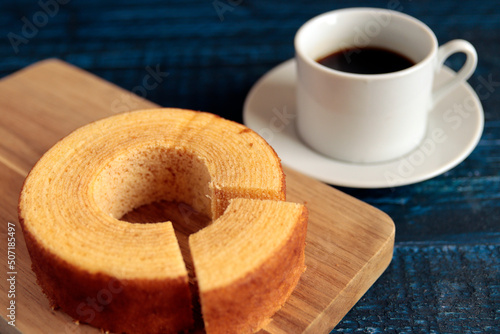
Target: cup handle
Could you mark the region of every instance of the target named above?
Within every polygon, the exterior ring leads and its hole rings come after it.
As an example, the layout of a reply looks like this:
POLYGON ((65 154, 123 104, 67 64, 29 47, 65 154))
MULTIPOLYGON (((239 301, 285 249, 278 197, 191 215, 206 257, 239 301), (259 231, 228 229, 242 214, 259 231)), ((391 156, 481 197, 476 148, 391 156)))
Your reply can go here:
POLYGON ((462 67, 455 76, 432 92, 432 105, 434 105, 442 98, 453 90, 456 86, 470 77, 476 68, 477 64, 477 53, 473 45, 465 40, 457 39, 448 42, 439 47, 437 57, 436 72, 439 72, 442 68, 446 59, 451 55, 458 52, 463 52, 466 56, 466 61, 462 67))

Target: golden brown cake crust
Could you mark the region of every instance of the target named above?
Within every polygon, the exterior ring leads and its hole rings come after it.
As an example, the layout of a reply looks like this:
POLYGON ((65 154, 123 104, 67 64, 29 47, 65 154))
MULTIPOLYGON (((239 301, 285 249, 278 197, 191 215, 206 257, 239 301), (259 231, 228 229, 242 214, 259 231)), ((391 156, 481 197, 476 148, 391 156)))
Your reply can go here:
POLYGON ((272 315, 282 307, 293 291, 305 269, 305 257, 304 253, 308 214, 307 209, 303 206, 303 211, 300 219, 287 241, 279 251, 265 262, 260 268, 229 286, 202 293, 203 313, 206 330, 208 334, 225 333, 252 333, 262 328, 272 315), (262 296, 265 296, 265 300, 261 300, 262 296))
MULTIPOLYGON (((145 328, 149 334, 161 333, 175 333, 191 328, 193 324, 191 305, 191 297, 186 278, 155 280, 121 280, 102 274, 92 274, 82 270, 50 253, 41 246, 29 231, 25 230, 25 239, 32 262, 32 268, 37 277, 37 281, 53 307, 57 308, 61 307, 72 317, 82 323, 90 323, 94 326, 116 333, 145 333, 145 328), (174 300, 174 304, 168 302, 174 300)), ((23 218, 20 222, 23 227, 23 218)))

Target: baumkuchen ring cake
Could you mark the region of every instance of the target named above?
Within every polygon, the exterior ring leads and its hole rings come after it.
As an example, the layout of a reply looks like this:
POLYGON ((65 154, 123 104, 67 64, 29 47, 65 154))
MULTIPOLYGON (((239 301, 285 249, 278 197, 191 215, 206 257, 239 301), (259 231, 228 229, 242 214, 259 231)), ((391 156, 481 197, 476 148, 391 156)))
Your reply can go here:
POLYGON ((86 125, 67 136, 45 153, 27 177, 20 196, 19 215, 37 281, 54 307, 59 307, 76 320, 113 332, 122 333, 173 333, 189 330, 193 324, 192 301, 187 271, 171 222, 135 224, 120 220, 124 214, 140 206, 162 200, 183 203, 212 218, 210 225, 189 236, 189 242, 203 319, 207 333, 252 333, 263 327, 291 294, 304 270, 304 252, 307 223, 307 211, 304 205, 285 202, 285 181, 279 158, 270 146, 257 134, 244 126, 208 113, 177 109, 153 109, 120 114, 86 125))

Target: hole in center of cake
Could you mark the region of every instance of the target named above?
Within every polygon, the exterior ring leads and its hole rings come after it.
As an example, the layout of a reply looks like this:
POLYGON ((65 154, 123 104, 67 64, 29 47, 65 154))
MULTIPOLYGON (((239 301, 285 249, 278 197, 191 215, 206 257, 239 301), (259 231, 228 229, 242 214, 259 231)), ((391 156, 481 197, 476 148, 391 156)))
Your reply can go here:
MULTIPOLYGON (((193 210, 208 217, 212 217, 211 206, 211 192, 209 186, 211 178, 207 168, 202 160, 183 149, 167 148, 160 146, 153 146, 146 149, 131 149, 121 152, 116 152, 114 156, 97 176, 93 185, 93 193, 95 202, 102 210, 116 219, 120 219, 126 214, 145 205, 149 205, 156 202, 165 202, 178 203, 177 210, 186 217, 191 216, 191 211, 193 210)), ((139 221, 136 214, 135 222, 153 222, 166 221, 168 217, 144 217, 143 221, 139 221)))

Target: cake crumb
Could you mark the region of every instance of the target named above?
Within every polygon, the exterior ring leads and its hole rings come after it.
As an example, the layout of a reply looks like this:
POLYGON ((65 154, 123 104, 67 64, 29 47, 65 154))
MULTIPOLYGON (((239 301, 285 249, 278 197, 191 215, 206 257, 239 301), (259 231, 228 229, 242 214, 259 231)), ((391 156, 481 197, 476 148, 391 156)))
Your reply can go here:
POLYGON ((240 134, 247 133, 245 132, 249 132, 252 131, 248 128, 244 128, 246 129, 242 129, 239 133, 240 134))

